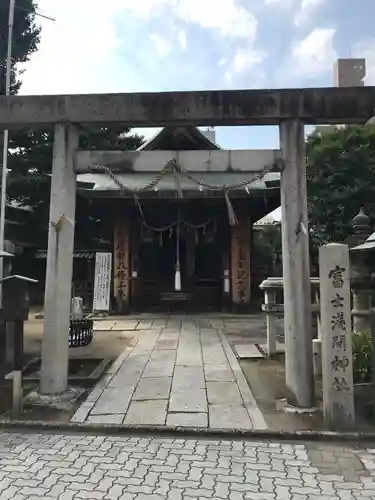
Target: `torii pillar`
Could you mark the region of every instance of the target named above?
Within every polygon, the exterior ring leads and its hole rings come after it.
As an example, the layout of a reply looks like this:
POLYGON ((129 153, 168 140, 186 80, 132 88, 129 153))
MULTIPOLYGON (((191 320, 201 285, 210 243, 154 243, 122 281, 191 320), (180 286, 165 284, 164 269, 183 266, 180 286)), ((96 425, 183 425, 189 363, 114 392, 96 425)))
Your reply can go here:
POLYGON ((311 297, 307 200, 304 124, 300 121, 289 119, 280 123, 280 146, 283 163, 281 177, 282 240, 284 305, 285 352, 287 404, 301 408, 311 408, 314 403, 311 314, 311 297))
POLYGON ((69 345, 68 341, 70 314, 73 262, 74 234, 76 194, 76 175, 74 169, 74 153, 78 146, 79 133, 73 125, 59 124, 55 126, 50 206, 46 278, 44 307, 45 308, 44 331, 42 345, 41 374, 41 394, 56 395, 65 392, 67 388, 68 372, 68 355, 69 345))

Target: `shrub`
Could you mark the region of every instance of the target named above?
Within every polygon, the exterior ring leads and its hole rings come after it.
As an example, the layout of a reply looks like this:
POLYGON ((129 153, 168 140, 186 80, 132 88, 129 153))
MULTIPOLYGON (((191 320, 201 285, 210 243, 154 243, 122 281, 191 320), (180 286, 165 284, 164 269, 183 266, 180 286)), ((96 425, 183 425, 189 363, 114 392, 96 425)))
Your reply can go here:
POLYGON ((366 383, 372 381, 372 340, 370 332, 354 332, 352 336, 353 364, 353 375, 354 383, 366 383))

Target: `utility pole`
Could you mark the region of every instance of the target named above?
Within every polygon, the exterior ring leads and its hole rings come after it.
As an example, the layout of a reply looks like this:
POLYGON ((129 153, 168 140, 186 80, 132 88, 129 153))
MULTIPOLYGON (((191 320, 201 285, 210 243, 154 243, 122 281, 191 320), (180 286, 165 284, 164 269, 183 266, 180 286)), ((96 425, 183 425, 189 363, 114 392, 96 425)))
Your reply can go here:
MULTIPOLYGON (((0 250, 5 251, 5 222, 6 200, 7 165, 8 161, 9 131, 4 129, 3 136, 3 159, 2 164, 1 187, 0 223, 0 250)), ((10 95, 11 79, 11 70, 12 48, 13 29, 14 21, 15 0, 10 0, 9 8, 8 29, 8 43, 7 48, 5 93, 6 97, 10 95)), ((4 258, 0 256, 0 309, 2 306, 2 285, 4 265, 4 258)))

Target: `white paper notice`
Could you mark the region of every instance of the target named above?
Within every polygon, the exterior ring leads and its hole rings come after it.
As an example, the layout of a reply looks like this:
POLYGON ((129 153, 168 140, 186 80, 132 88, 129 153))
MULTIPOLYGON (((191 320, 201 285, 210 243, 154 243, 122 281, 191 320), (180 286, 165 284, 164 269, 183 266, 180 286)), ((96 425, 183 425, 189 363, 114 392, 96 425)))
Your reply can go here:
POLYGON ((110 301, 110 288, 111 282, 112 260, 112 255, 110 252, 96 253, 95 272, 93 307, 93 311, 109 311, 110 301))

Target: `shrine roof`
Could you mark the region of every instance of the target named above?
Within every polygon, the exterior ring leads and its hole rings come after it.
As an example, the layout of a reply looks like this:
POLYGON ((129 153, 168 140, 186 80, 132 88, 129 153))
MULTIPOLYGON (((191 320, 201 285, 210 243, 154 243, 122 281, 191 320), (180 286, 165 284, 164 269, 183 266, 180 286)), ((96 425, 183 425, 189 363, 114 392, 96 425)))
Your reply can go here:
POLYGON ((138 151, 167 150, 218 150, 222 148, 207 138, 203 132, 196 127, 192 126, 187 126, 185 127, 166 127, 159 131, 145 143, 136 150, 138 151))
MULTIPOLYGON (((111 178, 104 174, 89 173, 78 175, 77 179, 79 183, 78 190, 80 194, 89 197, 100 197, 104 198, 121 197, 133 197, 132 191, 136 191, 149 184, 155 177, 154 173, 129 172, 129 173, 116 174, 118 181, 127 187, 127 192, 123 192, 120 188, 111 178), (86 184, 87 188, 83 188, 86 184)), ((238 183, 242 186, 238 189, 234 189, 230 192, 237 195, 240 193, 245 196, 251 191, 270 190, 279 189, 280 174, 277 172, 269 172, 262 179, 254 180, 254 172, 203 172, 193 176, 201 181, 208 184, 229 186, 238 183)), ((178 181, 177 185, 175 176, 172 174, 165 174, 158 184, 156 189, 143 192, 141 196, 159 196, 159 193, 163 193, 168 196, 178 196, 179 189, 184 193, 189 193, 190 197, 199 196, 217 196, 218 192, 222 196, 224 190, 213 190, 202 188, 195 182, 186 177, 181 177, 178 181)))

